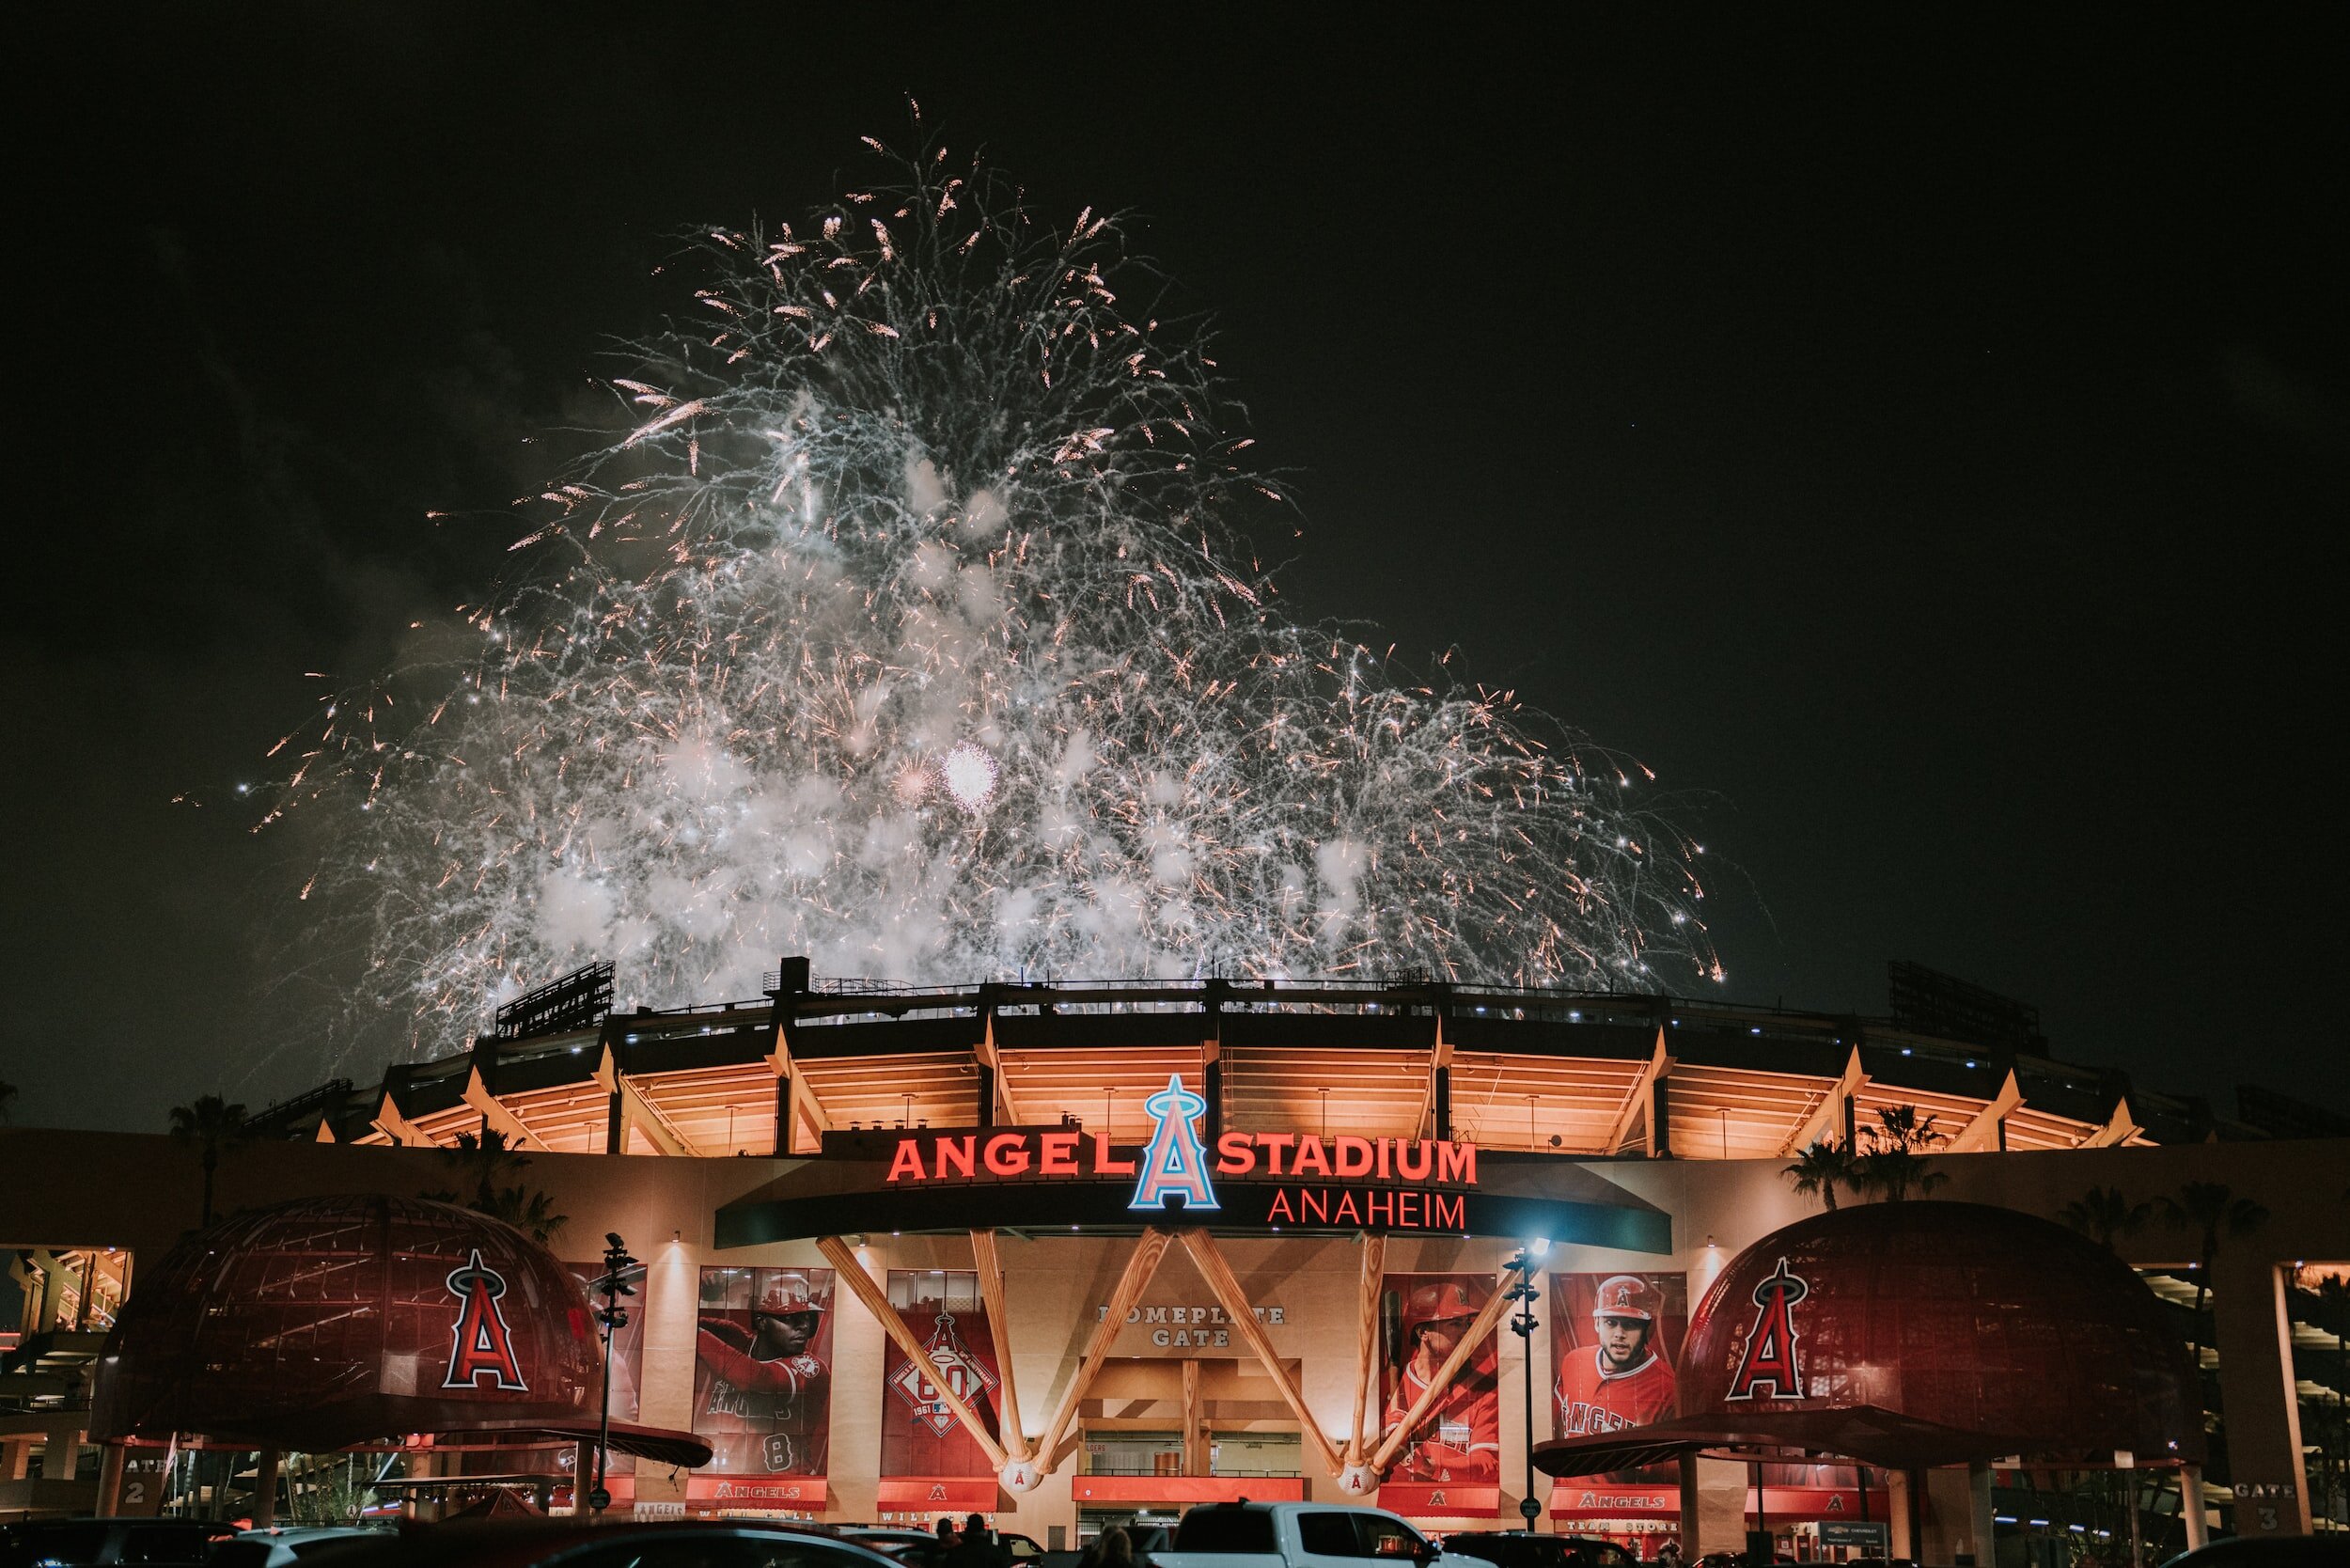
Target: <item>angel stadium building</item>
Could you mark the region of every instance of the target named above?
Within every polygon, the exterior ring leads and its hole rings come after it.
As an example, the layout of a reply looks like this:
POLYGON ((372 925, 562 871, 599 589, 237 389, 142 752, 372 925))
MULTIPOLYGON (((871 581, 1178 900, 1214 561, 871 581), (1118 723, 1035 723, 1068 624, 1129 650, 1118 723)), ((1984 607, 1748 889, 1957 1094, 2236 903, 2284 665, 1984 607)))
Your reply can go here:
POLYGON ((2179 1548, 2208 1534, 2290 1535, 2342 1529, 2350 1361, 2350 1124, 2311 1105, 2247 1088, 2232 1115, 2048 1055, 2028 1009, 1899 964, 1889 1017, 1834 1016, 1669 999, 1400 983, 1128 982, 927 989, 818 980, 788 959, 760 999, 667 1011, 614 1011, 610 966, 587 968, 506 1008, 468 1052, 319 1087, 216 1140, 33 1129, 0 1132, 0 1228, 18 1304, 0 1341, 0 1514, 179 1511, 288 1517, 394 1507, 431 1514, 494 1493, 568 1509, 610 1377, 613 1509, 916 1524, 975 1511, 1052 1550, 1214 1499, 1371 1500, 1435 1532, 1534 1528, 1697 1552, 1772 1544, 1804 1561, 1873 1554, 2021 1566, 2179 1548), (608 1234, 645 1264, 607 1363, 588 1312, 608 1234), (548 1232, 544 1247, 471 1208, 548 1232))

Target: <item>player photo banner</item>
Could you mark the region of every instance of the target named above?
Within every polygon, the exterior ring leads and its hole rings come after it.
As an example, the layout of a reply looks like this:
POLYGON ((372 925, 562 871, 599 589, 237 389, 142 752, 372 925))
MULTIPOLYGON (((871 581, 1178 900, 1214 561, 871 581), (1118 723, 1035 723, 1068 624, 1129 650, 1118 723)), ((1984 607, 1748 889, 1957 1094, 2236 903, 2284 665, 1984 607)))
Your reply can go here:
MULTIPOLYGON (((957 1396, 978 1412, 991 1436, 998 1434, 1001 1378, 976 1271, 889 1270, 886 1282, 888 1297, 957 1396)), ((885 1341, 883 1382, 881 1475, 887 1477, 994 1477, 995 1466, 914 1361, 892 1339, 885 1341)))
POLYGON ((714 1456, 704 1475, 823 1476, 826 1472, 833 1343, 834 1271, 822 1267, 704 1268, 700 1271, 697 1363, 692 1430, 712 1442, 714 1456))
POLYGON ((1669 1419, 1675 1412, 1674 1367, 1686 1329, 1688 1310, 1685 1275, 1612 1272, 1552 1275, 1549 1293, 1552 1362, 1556 1373, 1552 1415, 1555 1435, 1562 1437, 1611 1432, 1669 1419))
MULTIPOLYGON (((614 1330, 611 1354, 611 1417, 618 1421, 636 1422, 639 1419, 643 1341, 643 1303, 640 1284, 638 1296, 619 1298, 630 1320, 614 1330)), ((563 1266, 586 1286, 603 1277, 604 1265, 601 1262, 566 1262, 563 1266)), ((606 1475, 632 1475, 636 1467, 635 1456, 614 1450, 607 1455, 606 1475)), ((590 1307, 601 1309, 604 1298, 590 1293, 590 1307)), ((602 1329, 599 1324, 595 1329, 601 1343, 602 1329)))
MULTIPOLYGON (((1496 1288, 1491 1276, 1480 1274, 1389 1274, 1383 1277, 1381 1299, 1383 1358, 1382 1433, 1400 1423, 1496 1288)), ((1404 1486, 1498 1482, 1499 1429, 1497 1335, 1489 1331, 1408 1442, 1399 1450, 1385 1480, 1404 1486)))
MULTIPOLYGON (((1551 1422, 1555 1435, 1567 1436, 1616 1431, 1669 1419, 1675 1412, 1676 1390, 1673 1369, 1686 1331, 1688 1310, 1685 1275, 1614 1272, 1551 1275, 1548 1293, 1553 1385, 1551 1422)), ((1553 1488, 1553 1516, 1633 1517, 1649 1512, 1645 1500, 1660 1496, 1671 1501, 1667 1513, 1678 1513, 1678 1471, 1668 1465, 1575 1479, 1553 1488)))

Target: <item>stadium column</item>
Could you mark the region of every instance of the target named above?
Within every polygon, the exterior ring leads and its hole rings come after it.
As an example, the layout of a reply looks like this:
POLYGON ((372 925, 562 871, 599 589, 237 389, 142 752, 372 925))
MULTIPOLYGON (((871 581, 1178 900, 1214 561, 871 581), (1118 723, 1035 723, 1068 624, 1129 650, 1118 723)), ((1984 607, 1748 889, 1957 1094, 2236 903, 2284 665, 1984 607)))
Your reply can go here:
MULTIPOLYGON (((688 1244, 681 1236, 660 1241, 642 1254, 647 1264, 639 1312, 643 1327, 639 1421, 674 1430, 694 1429, 693 1391, 696 1384, 700 1250, 706 1219, 697 1220, 697 1242, 688 1244)), ((642 1500, 682 1501, 685 1494, 682 1473, 662 1465, 641 1465, 636 1475, 636 1497, 642 1500)))
POLYGON ((86 1412, 68 1410, 52 1413, 44 1435, 40 1480, 53 1482, 70 1482, 75 1479, 86 1412))
POLYGON ((1684 1560, 1693 1564, 1709 1552, 1743 1552, 1746 1546, 1745 1529, 1747 1496, 1744 1466, 1734 1461, 1709 1459, 1688 1452, 1680 1457, 1681 1524, 1684 1560))
MULTIPOLYGON (((607 1094, 603 1152, 607 1154, 625 1154, 628 1145, 628 1126, 626 1103, 619 1089, 616 1078, 607 1094)), ((624 1068, 626 1039, 623 1027, 616 1015, 606 1019, 601 1029, 598 1053, 599 1063, 607 1056, 624 1068)))
POLYGON ((1222 1003, 1230 983, 1212 979, 1203 985, 1203 1035, 1201 1048, 1206 1148, 1215 1150, 1225 1125, 1223 1081, 1220 1043, 1222 1003))
POLYGON ((1667 1072, 1654 1074, 1650 1085, 1651 1110, 1650 1119, 1649 1152, 1653 1157, 1672 1158, 1670 1128, 1670 1074, 1667 1072))
MULTIPOLYGON (((1004 1103, 1006 1087, 1001 1080, 1002 1068, 995 1033, 998 988, 989 983, 979 987, 980 1039, 972 1047, 976 1073, 974 1125, 984 1131, 997 1126, 999 1104, 1004 1103)), ((1016 1113, 1010 1119, 1016 1123, 1019 1120, 1016 1113)))
POLYGON ((1886 1473, 1888 1518, 1889 1555, 1895 1559, 1915 1558, 1919 1550, 1917 1525, 1918 1510, 1911 1472, 1889 1468, 1886 1473))
POLYGON ((1993 1564, 1997 1561, 1994 1482, 1992 1467, 1988 1461, 1971 1462, 1968 1467, 1969 1525, 1974 1543, 1973 1548, 1974 1560, 1979 1564, 1993 1564))
POLYGON ((127 1452, 125 1443, 110 1442, 102 1446, 96 1503, 93 1513, 101 1516, 113 1516, 119 1513, 127 1452))
POLYGON ((1942 1467, 1918 1472, 1914 1497, 1923 1505, 1917 1533, 1921 1547, 1920 1558, 1938 1562, 1953 1562, 1967 1559, 1981 1564, 1992 1561, 1989 1533, 1991 1527, 1988 1466, 1984 1465, 1980 1493, 1976 1485, 1975 1465, 1966 1468, 1942 1467))
POLYGON ((2311 1534, 2312 1514, 2304 1481, 2303 1447, 2287 1304, 2285 1272, 2250 1240, 2238 1241, 2218 1255, 2211 1295, 2231 1481, 2235 1488, 2233 1533, 2245 1538, 2311 1534))
POLYGON ((2186 1545, 2190 1551, 2207 1544, 2209 1525, 2208 1509, 2204 1495, 2202 1466, 2195 1465, 2185 1465, 2180 1467, 2179 1478, 2186 1545))
POLYGON ((1433 1040, 1430 1052, 1427 1085, 1414 1136, 1444 1141, 1452 1140, 1450 1072, 1452 1046, 1447 1028, 1448 1009, 1445 999, 1449 992, 1440 995, 1434 1012, 1433 1040))
POLYGON ((1181 1361, 1183 1407, 1182 1473, 1187 1477, 1210 1474, 1211 1465, 1201 1377, 1201 1365, 1197 1357, 1186 1356, 1181 1361))
POLYGON ((1212 1039, 1204 1044, 1205 1058, 1203 1068, 1205 1109, 1205 1146, 1212 1151, 1217 1146, 1224 1128, 1223 1072, 1219 1043, 1212 1039))
POLYGON ((771 1004, 771 1030, 768 1061, 775 1074, 776 1102, 774 1153, 779 1157, 794 1154, 800 1103, 800 1090, 793 1052, 798 999, 813 994, 810 966, 807 957, 787 955, 780 959, 775 985, 766 992, 771 1004))

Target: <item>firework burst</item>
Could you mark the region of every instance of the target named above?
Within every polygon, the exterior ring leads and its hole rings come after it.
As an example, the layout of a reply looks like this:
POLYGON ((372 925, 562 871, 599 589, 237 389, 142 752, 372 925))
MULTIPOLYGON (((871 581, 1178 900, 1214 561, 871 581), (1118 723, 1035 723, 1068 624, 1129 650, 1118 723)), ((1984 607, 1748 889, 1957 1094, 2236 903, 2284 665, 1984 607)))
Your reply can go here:
POLYGON ((1624 988, 1720 977, 1701 933, 1694 845, 1627 798, 1636 770, 1491 691, 1409 680, 1348 635, 1286 619, 1241 541, 1244 510, 1283 504, 1223 416, 1216 372, 1196 331, 1152 321, 1120 296, 1155 282, 1104 215, 1048 226, 982 170, 930 150, 804 226, 699 236, 691 317, 631 351, 613 437, 535 500, 517 581, 465 615, 474 644, 456 666, 415 664, 332 703, 298 738, 264 823, 304 819, 332 849, 306 871, 305 916, 365 970, 334 1030, 355 1050, 393 1044, 365 1021, 395 1021, 409 1050, 460 1045, 498 998, 593 957, 613 957, 634 999, 658 1005, 751 995, 778 954, 808 953, 820 972, 953 982, 1020 977, 1382 975, 1624 988))

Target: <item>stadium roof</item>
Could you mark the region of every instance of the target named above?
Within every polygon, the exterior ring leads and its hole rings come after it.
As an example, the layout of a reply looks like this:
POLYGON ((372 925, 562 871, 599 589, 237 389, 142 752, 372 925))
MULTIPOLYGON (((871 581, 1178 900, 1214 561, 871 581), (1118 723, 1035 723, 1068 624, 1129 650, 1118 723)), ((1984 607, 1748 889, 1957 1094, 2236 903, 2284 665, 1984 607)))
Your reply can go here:
POLYGON ((1434 1136, 1439 1124, 1481 1146, 1590 1157, 1667 1152, 1681 1158, 1777 1158, 1845 1130, 1898 1105, 1933 1116, 1943 1150, 2058 1149, 2261 1136, 2259 1129, 2217 1121, 2202 1104, 2138 1090, 2123 1074, 1903 1031, 1881 1020, 1634 995, 1586 995, 1403 983, 1209 980, 919 988, 838 981, 743 1002, 609 1014, 591 1026, 514 1039, 485 1036, 467 1053, 389 1068, 379 1085, 354 1090, 339 1079, 262 1115, 269 1131, 336 1141, 446 1145, 488 1126, 524 1149, 708 1156, 817 1152, 823 1133, 892 1127, 1076 1123, 1136 1142, 1150 1130, 1142 1101, 1173 1073, 1219 1085, 1221 1125, 1235 1129, 1329 1126, 1369 1136, 1434 1136))

